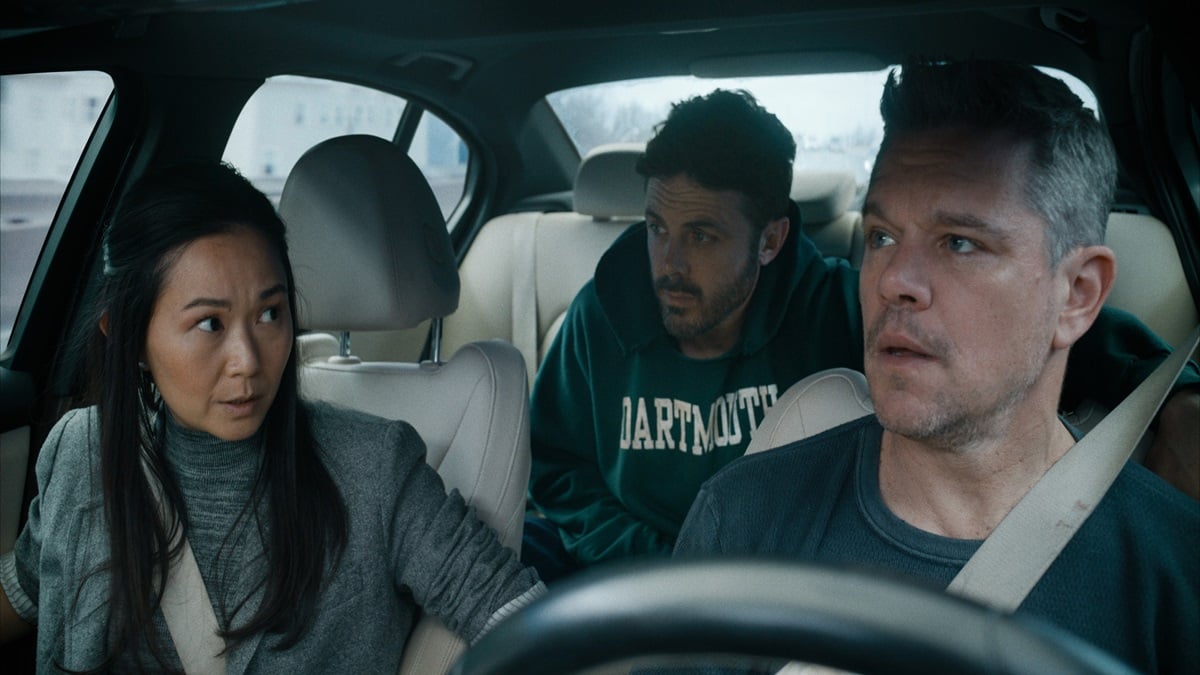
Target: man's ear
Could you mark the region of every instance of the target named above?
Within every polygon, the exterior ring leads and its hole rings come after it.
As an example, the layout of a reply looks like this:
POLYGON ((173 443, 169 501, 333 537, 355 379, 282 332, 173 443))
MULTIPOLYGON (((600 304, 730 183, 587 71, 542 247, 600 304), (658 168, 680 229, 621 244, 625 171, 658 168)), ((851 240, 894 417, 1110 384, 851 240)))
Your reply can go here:
POLYGON ((1103 306, 1112 288, 1116 275, 1116 260, 1114 252, 1106 246, 1095 245, 1078 249, 1067 254, 1059 264, 1059 271, 1066 284, 1066 298, 1060 313, 1054 341, 1054 348, 1061 349, 1069 347, 1089 329, 1103 306))
POLYGON ((777 219, 768 222, 761 234, 758 249, 758 261, 761 267, 767 265, 777 257, 787 239, 791 222, 786 215, 777 219))

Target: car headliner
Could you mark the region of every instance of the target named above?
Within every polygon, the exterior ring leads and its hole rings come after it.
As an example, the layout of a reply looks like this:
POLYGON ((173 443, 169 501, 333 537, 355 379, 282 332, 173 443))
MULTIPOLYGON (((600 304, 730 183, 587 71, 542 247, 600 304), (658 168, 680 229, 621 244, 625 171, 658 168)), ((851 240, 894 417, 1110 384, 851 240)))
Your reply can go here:
POLYGON ((171 75, 260 78, 281 73, 306 74, 347 79, 411 95, 434 106, 469 118, 473 109, 489 113, 471 121, 485 139, 496 133, 512 139, 513 129, 488 130, 488 120, 521 120, 523 111, 550 91, 601 81, 718 70, 748 74, 785 70, 795 72, 876 68, 899 62, 905 55, 1007 57, 1070 71, 1096 90, 1110 124, 1120 126, 1132 113, 1128 107, 1128 43, 1147 22, 1159 22, 1158 14, 1147 17, 1138 3, 1087 0, 1071 3, 1082 10, 1049 9, 1030 2, 946 2, 811 0, 804 1, 746 0, 737 3, 702 0, 684 3, 461 0, 156 0, 135 3, 119 0, 25 0, 6 4, 0 19, 0 37, 6 37, 6 70, 110 66, 171 75))
MULTIPOLYGON (((1032 2, 871 0, 693 0, 689 2, 492 0, 16 0, 0 9, 0 40, 5 46, 4 72, 93 68, 173 77, 260 79, 277 74, 311 75, 361 83, 419 100, 490 151, 509 176, 527 173, 527 163, 548 178, 517 178, 517 185, 502 187, 501 207, 529 194, 567 189, 577 158, 572 147, 524 147, 522 135, 545 122, 544 95, 552 91, 601 81, 694 73, 743 75, 879 69, 914 54, 936 57, 1007 57, 1064 70, 1077 76, 1095 92, 1119 150, 1139 142, 1136 137, 1120 138, 1122 130, 1136 128, 1131 81, 1130 45, 1148 24, 1160 34, 1180 37, 1165 44, 1177 63, 1189 63, 1182 23, 1154 10, 1160 4, 1109 0, 1078 0, 1071 11, 1032 2)), ((1197 73, 1183 72, 1194 100, 1200 100, 1197 73)))

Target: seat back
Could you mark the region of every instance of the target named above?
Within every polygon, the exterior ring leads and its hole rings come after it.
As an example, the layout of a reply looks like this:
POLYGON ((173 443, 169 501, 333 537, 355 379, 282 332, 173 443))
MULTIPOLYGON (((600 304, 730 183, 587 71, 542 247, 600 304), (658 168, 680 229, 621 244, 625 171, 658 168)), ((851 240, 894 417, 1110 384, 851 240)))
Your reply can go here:
MULTIPOLYGON (((300 158, 287 180, 280 200, 280 213, 287 225, 298 296, 301 328, 332 331, 404 329, 451 313, 458 304, 459 283, 450 241, 438 205, 422 173, 401 149, 377 137, 348 135, 320 143, 300 158)), ((497 531, 504 545, 519 550, 529 467, 528 391, 521 357, 510 344, 494 341, 467 344, 446 363, 365 362, 348 352, 332 334, 314 333, 298 337, 301 393, 308 399, 323 400, 412 424, 427 445, 427 461, 438 471, 449 489, 457 489, 483 520, 497 531)), ((407 644, 401 673, 436 673, 446 671, 464 645, 434 618, 422 616, 407 644)))
POLYGON ((1149 215, 1119 212, 1110 214, 1106 234, 1106 244, 1116 252, 1118 264, 1118 275, 1106 303, 1134 314, 1173 347, 1185 339, 1197 322, 1197 309, 1192 299, 1175 242, 1169 229, 1164 223, 1149 215))
MULTIPOLYGON (((1116 253, 1118 273, 1106 304, 1132 313, 1169 344, 1176 347, 1185 339, 1198 321, 1196 306, 1192 299, 1177 249, 1169 228, 1153 216, 1137 213, 1115 212, 1109 216, 1105 243, 1116 253)), ((1065 415, 1073 425, 1085 432, 1090 431, 1108 414, 1109 409, 1093 399, 1085 399, 1065 415)), ((1148 430, 1134 450, 1135 459, 1142 460, 1153 440, 1153 430, 1148 430)))
POLYGON ((800 210, 803 230, 825 256, 848 259, 856 268, 861 264, 864 242, 860 213, 849 210, 857 191, 856 177, 852 172, 796 170, 793 174, 791 197, 800 210))
POLYGON ((444 345, 449 353, 480 337, 498 338, 514 343, 525 357, 530 383, 572 299, 592 276, 599 258, 620 233, 643 217, 644 207, 644 182, 634 169, 642 144, 614 144, 597 147, 582 160, 575 179, 574 212, 514 213, 493 218, 484 225, 461 264, 462 295, 459 310, 444 322, 444 345))
POLYGON ((869 396, 866 380, 862 373, 847 368, 836 368, 818 372, 801 379, 783 392, 764 416, 763 420, 753 432, 745 454, 760 452, 806 438, 874 412, 869 396))

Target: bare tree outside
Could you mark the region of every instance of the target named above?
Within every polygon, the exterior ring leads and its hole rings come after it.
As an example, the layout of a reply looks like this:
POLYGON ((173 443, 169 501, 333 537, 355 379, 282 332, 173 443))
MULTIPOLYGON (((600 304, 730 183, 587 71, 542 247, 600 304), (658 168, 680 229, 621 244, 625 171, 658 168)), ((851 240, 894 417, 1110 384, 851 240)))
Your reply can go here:
POLYGON ((615 104, 606 100, 601 92, 590 88, 579 88, 552 95, 551 103, 562 124, 582 155, 599 145, 618 142, 646 142, 651 137, 653 126, 664 119, 669 109, 669 101, 650 106, 637 101, 628 101, 615 104))

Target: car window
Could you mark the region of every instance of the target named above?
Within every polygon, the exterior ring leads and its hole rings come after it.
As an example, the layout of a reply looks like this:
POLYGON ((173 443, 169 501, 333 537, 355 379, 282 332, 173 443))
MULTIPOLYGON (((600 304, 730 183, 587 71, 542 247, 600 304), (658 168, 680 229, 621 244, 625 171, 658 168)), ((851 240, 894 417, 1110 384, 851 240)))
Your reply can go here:
POLYGON ((689 77, 652 78, 600 84, 557 92, 546 97, 582 155, 601 143, 624 141, 645 142, 653 135, 654 125, 666 118, 672 103, 717 89, 743 89, 753 94, 766 109, 776 114, 793 133, 798 145, 796 167, 852 171, 861 185, 865 185, 882 136, 882 123, 878 109, 878 101, 888 70, 874 72, 716 79, 689 77))
POLYGON ((468 147, 461 137, 448 125, 438 117, 427 112, 420 119, 409 153, 424 173, 431 186, 444 215, 448 217, 461 199, 464 193, 469 155, 468 147))
MULTIPOLYGON (((882 136, 882 121, 879 111, 879 98, 891 67, 876 71, 823 74, 728 78, 668 77, 617 81, 569 89, 549 94, 547 100, 582 156, 599 144, 615 142, 646 142, 652 137, 655 125, 665 119, 673 103, 720 88, 749 90, 766 109, 776 114, 793 133, 798 149, 795 164, 796 169, 853 171, 861 190, 865 188, 882 136)), ((1095 96, 1082 82, 1061 70, 1042 69, 1066 82, 1093 112, 1097 109, 1095 96)))
MULTIPOLYGON (((277 204, 286 178, 297 160, 307 149, 326 139, 349 134, 366 134, 392 140, 409 102, 402 97, 361 86, 329 80, 297 76, 277 76, 268 79, 248 101, 240 114, 222 156, 277 204)), ((448 217, 462 198, 469 155, 466 143, 450 126, 427 111, 422 111, 419 123, 408 149, 409 155, 425 174, 436 194, 444 216, 448 217)))
POLYGON ((0 76, 0 348, 6 347, 21 304, 52 221, 85 146, 113 89, 112 79, 103 72, 86 71, 7 75, 0 76))

